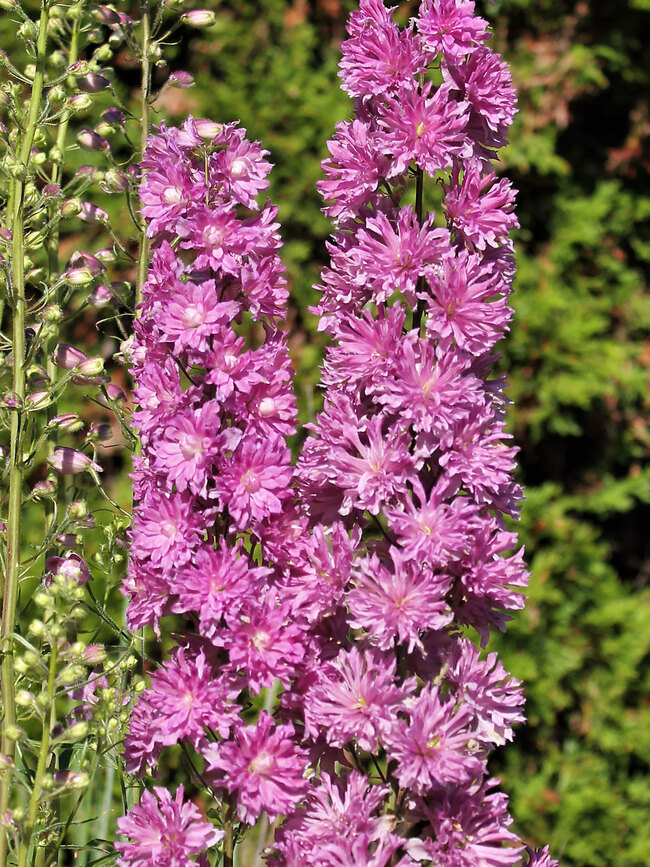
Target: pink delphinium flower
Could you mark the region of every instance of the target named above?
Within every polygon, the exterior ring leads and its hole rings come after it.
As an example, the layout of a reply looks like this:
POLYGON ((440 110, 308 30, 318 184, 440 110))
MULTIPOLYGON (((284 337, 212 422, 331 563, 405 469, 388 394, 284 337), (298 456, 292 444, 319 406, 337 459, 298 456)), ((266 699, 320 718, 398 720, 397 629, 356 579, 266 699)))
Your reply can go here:
POLYGON ((223 836, 223 832, 204 820, 194 803, 184 801, 184 789, 180 784, 173 799, 168 790, 162 787, 155 787, 154 792, 144 791, 140 804, 135 806, 124 816, 117 819, 119 833, 131 839, 126 842, 118 842, 114 845, 120 856, 117 860, 118 867, 150 867, 154 863, 162 867, 192 867, 195 863, 194 856, 204 853, 209 848, 216 845, 223 836))
POLYGON ((204 751, 208 770, 214 777, 216 787, 222 787, 236 797, 238 816, 243 823, 254 824, 264 810, 272 822, 279 815, 289 813, 305 793, 307 783, 303 776, 307 763, 306 752, 295 745, 293 725, 274 726, 274 721, 270 714, 262 712, 257 724, 236 729, 234 740, 208 748, 204 751))

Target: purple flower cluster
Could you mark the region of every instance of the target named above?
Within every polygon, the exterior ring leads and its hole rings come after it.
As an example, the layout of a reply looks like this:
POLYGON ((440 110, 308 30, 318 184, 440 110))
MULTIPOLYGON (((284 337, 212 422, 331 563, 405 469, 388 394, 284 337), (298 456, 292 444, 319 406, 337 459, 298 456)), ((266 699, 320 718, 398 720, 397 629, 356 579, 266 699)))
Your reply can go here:
MULTIPOLYGON (((276 207, 257 203, 257 195, 269 185, 267 153, 234 124, 225 125, 208 140, 201 135, 207 125, 190 119, 180 129, 161 127, 150 140, 142 164, 141 200, 154 251, 131 349, 135 409, 133 417, 142 445, 133 476, 135 502, 129 572, 123 590, 129 596, 128 623, 133 630, 150 624, 159 635, 161 616, 182 615, 189 626, 135 705, 124 750, 127 770, 137 774, 155 766, 162 750, 181 741, 201 755, 215 791, 236 791, 240 820, 254 822, 264 809, 271 816, 291 811, 305 790, 306 751, 297 744, 292 723, 278 725, 268 713, 249 726, 241 719, 253 696, 278 681, 288 685, 301 658, 300 630, 289 621, 287 603, 276 587, 283 566, 271 554, 283 529, 285 505, 293 500, 293 473, 286 438, 294 433, 296 412, 286 337, 278 327, 285 314, 287 294, 281 261, 276 207)), ((222 838, 182 796, 158 789, 118 822, 121 832, 133 840, 119 845, 120 865, 158 864, 183 865, 222 838)))
MULTIPOLYGON (((504 516, 516 516, 522 493, 513 478, 515 453, 506 435, 504 381, 492 375, 496 344, 508 328, 514 263, 509 231, 516 226, 513 188, 493 173, 491 162, 515 114, 515 96, 507 67, 487 46, 487 26, 467 0, 422 0, 418 16, 401 30, 381 0, 363 0, 349 22, 341 67, 343 86, 355 99, 355 119, 338 125, 320 188, 335 226, 317 314, 332 340, 323 369, 324 406, 293 470, 285 439, 296 430, 289 358, 279 325, 286 302, 274 208, 255 199, 267 184, 266 153, 231 124, 206 143, 191 120, 179 130, 162 128, 146 150, 141 196, 154 252, 133 348, 137 426, 144 446, 134 476, 136 505, 127 592, 131 627, 154 626, 167 614, 182 615, 195 629, 182 635, 133 711, 124 757, 134 774, 155 766, 162 749, 181 742, 200 756, 202 777, 221 806, 223 827, 254 825, 263 813, 276 828, 265 857, 272 867, 407 867, 418 864, 463 867, 555 866, 546 849, 527 853, 511 826, 507 799, 487 770, 489 751, 513 738, 513 726, 523 720, 523 692, 494 653, 482 653, 470 638, 474 629, 485 649, 492 628, 501 629, 522 604, 527 575, 516 534, 505 529, 504 516), (257 322, 255 349, 242 336, 250 322, 257 322), (436 193, 442 200, 437 214, 425 205, 436 193)), ((193 806, 159 789, 119 823, 134 842, 120 844, 121 867, 143 864, 148 850, 163 867, 190 863, 219 841, 193 806)))
MULTIPOLYGON (((349 22, 341 67, 342 87, 356 99, 354 119, 338 124, 320 187, 335 227, 317 309, 321 328, 333 338, 323 369, 324 407, 305 442, 297 469, 300 513, 310 532, 297 534, 285 588, 297 621, 307 623, 310 643, 296 687, 281 696, 287 714, 300 726, 315 769, 304 801, 276 835, 271 862, 276 867, 304 865, 444 865, 448 867, 505 867, 521 863, 524 847, 512 829, 507 800, 486 767, 489 750, 513 738, 513 726, 523 720, 523 689, 493 653, 483 655, 469 638, 472 627, 486 646, 492 627, 501 629, 522 603, 527 574, 516 535, 504 528, 504 516, 516 516, 522 493, 513 478, 515 450, 507 442, 503 380, 494 376, 495 346, 508 328, 514 263, 509 231, 517 226, 512 185, 494 174, 491 162, 515 114, 515 94, 506 64, 486 46, 488 26, 465 0, 425 0, 408 26, 401 30, 381 0, 363 0, 349 22), (425 204, 441 198, 436 214, 425 204)), ((543 852, 530 855, 530 863, 552 863, 543 852)))

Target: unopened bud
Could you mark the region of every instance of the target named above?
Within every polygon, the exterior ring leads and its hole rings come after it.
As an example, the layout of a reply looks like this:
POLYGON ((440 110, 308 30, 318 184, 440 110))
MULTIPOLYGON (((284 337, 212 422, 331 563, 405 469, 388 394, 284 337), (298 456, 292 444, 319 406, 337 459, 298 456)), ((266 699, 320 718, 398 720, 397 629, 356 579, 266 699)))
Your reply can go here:
POLYGON ((205 139, 214 139, 222 130, 224 125, 205 119, 195 119, 194 124, 198 134, 205 139))
POLYGON ((101 466, 83 453, 67 447, 57 447, 52 454, 47 459, 48 465, 56 472, 63 475, 80 473, 90 469, 96 472, 102 472, 101 466))
POLYGON ((87 503, 82 500, 75 500, 70 503, 66 511, 69 518, 74 521, 84 520, 89 514, 87 503))
POLYGON ((90 72, 81 78, 77 78, 77 83, 81 90, 85 91, 87 93, 95 93, 106 89, 111 86, 110 80, 99 74, 94 72, 90 72))
POLYGON ((81 113, 85 112, 92 107, 93 102, 90 96, 84 93, 82 94, 78 94, 72 97, 68 102, 68 108, 74 113, 81 113))
POLYGON ((107 25, 120 25, 120 17, 114 9, 107 5, 99 4, 93 10, 93 14, 100 23, 107 25))
POLYGON ((62 276, 71 286, 85 286, 89 284, 94 280, 93 275, 88 268, 73 268, 66 271, 62 276))
POLYGON ((76 723, 68 729, 68 733, 73 739, 78 739, 82 738, 86 736, 88 732, 88 725, 85 721, 81 721, 76 723))
POLYGON ((51 103, 55 106, 61 104, 65 101, 66 97, 66 91, 59 84, 50 88, 48 92, 48 97, 51 103))
POLYGON ((184 13, 181 17, 182 20, 189 25, 196 28, 204 28, 213 26, 216 20, 215 13, 209 10, 202 9, 204 10, 194 10, 184 13))
POLYGON ((34 702, 34 698, 33 694, 26 690, 21 689, 16 692, 15 699, 16 704, 20 707, 28 707, 32 706, 34 702))
POLYGON ((84 202, 82 205, 81 212, 78 217, 85 222, 93 222, 108 223, 108 215, 106 211, 88 202, 84 202))
POLYGON ((194 85, 194 80, 191 74, 183 70, 180 70, 172 73, 167 80, 167 85, 185 89, 190 88, 194 85))
POLYGON ((4 732, 6 738, 13 741, 19 741, 24 735, 24 731, 20 727, 16 725, 10 724, 5 727, 4 732))
POLYGON ((17 34, 20 39, 27 40, 36 41, 38 37, 38 27, 33 21, 26 21, 18 28, 17 34))
POLYGON ((90 377, 97 376, 104 372, 104 360, 99 357, 95 357, 84 360, 76 368, 82 375, 90 377))
POLYGON ((80 430, 84 427, 84 424, 80 417, 75 413, 64 413, 52 418, 47 427, 70 432, 76 432, 80 430))
POLYGON ((111 168, 104 173, 104 177, 101 186, 104 191, 108 193, 118 193, 126 191, 129 187, 129 180, 127 175, 123 172, 115 168, 111 168))
POLYGON ((109 150, 110 148, 110 144, 104 136, 100 135, 94 131, 84 127, 77 135, 77 140, 80 146, 86 150, 92 151, 109 150))
POLYGON ((67 344, 58 344, 53 353, 53 361, 57 366, 67 370, 71 370, 77 368, 83 362, 89 359, 87 355, 79 350, 67 344))
POLYGON ((41 691, 36 698, 36 703, 40 708, 45 710, 50 707, 51 701, 49 694, 45 691, 41 691))
POLYGON ((83 203, 77 197, 66 200, 61 207, 61 212, 64 217, 71 217, 78 216, 82 211, 83 203))

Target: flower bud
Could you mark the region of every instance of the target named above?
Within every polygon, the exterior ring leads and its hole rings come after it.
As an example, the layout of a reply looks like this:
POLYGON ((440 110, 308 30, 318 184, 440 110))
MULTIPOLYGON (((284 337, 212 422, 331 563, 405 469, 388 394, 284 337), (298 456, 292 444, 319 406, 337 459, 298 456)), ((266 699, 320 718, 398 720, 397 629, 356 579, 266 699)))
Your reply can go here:
POLYGON ((28 707, 32 706, 34 702, 34 698, 33 694, 26 690, 21 689, 16 692, 15 696, 15 700, 16 704, 20 707, 28 707))
POLYGON ((66 97, 66 92, 63 87, 59 85, 55 85, 49 89, 48 93, 48 97, 50 101, 55 107, 61 104, 65 101, 66 97))
POLYGON ((84 202, 82 205, 81 212, 78 217, 83 221, 88 222, 98 222, 106 224, 108 223, 108 215, 106 211, 88 202, 84 202))
POLYGON ((67 447, 57 447, 52 454, 47 459, 48 465, 56 472, 63 475, 80 473, 90 469, 96 472, 102 472, 101 466, 83 453, 67 447))
POLYGON ((74 113, 82 113, 90 109, 93 103, 91 97, 84 93, 85 94, 78 94, 72 97, 68 102, 68 108, 74 113))
POLYGON ((25 406, 30 410, 35 411, 43 409, 50 405, 52 401, 50 393, 43 391, 38 392, 33 392, 26 396, 25 401, 25 406))
POLYGON ((84 424, 80 417, 75 413, 64 413, 52 418, 47 427, 70 432, 76 432, 80 430, 84 427, 84 424))
POLYGON ((93 358, 89 358, 80 363, 76 368, 83 376, 94 377, 104 372, 104 360, 98 356, 93 358))
POLYGON ((6 738, 13 741, 19 741, 24 735, 24 731, 19 726, 15 725, 9 725, 5 727, 4 732, 6 738))
POLYGON ((195 119, 194 124, 197 132, 203 139, 214 139, 222 130, 224 125, 205 119, 195 119))
POLYGON ((129 187, 129 180, 127 175, 123 172, 115 168, 111 168, 105 172, 102 184, 100 185, 103 191, 109 193, 120 193, 126 191, 129 187))
POLYGON ((95 441, 105 442, 111 439, 113 435, 111 427, 108 423, 98 423, 91 426, 88 436, 89 439, 95 441))
POLYGON ((69 518, 74 521, 84 520, 89 515, 88 507, 85 501, 81 500, 75 500, 70 503, 66 511, 69 518))
POLYGON ((67 370, 71 370, 77 368, 79 364, 88 359, 87 355, 76 348, 66 344, 58 344, 53 353, 53 361, 57 366, 67 370))
MULTIPOLYGON (((38 607, 44 608, 50 603, 50 596, 42 590, 34 595, 33 600, 38 607)), ((38 634, 37 630, 42 627, 34 627, 38 624, 42 625, 41 621, 33 620, 28 630, 37 635, 38 634)))
POLYGON ((37 41, 39 28, 33 21, 26 21, 18 28, 17 34, 20 39, 28 41, 37 41))
POLYGON ((104 136, 100 135, 94 131, 84 127, 77 135, 77 141, 82 148, 91 151, 110 150, 110 144, 104 136))
POLYGON ((67 200, 62 204, 61 211, 63 217, 72 217, 77 216, 81 213, 83 204, 80 199, 75 197, 67 200))
POLYGON ((92 666, 97 665, 106 659, 106 651, 101 645, 93 644, 87 646, 83 654, 85 663, 92 666))
POLYGON ((202 10, 193 10, 185 13, 180 17, 184 22, 193 27, 201 29, 215 25, 216 17, 215 13, 209 10, 204 9, 202 10))
POLYGON ((36 702, 37 706, 44 710, 50 708, 51 700, 49 694, 45 691, 41 691, 36 698, 36 702))
POLYGON ((50 480, 42 480, 33 485, 31 489, 31 498, 37 500, 41 498, 48 498, 54 496, 56 492, 56 485, 50 480))
POLYGON ((125 116, 122 111, 115 107, 109 107, 102 112, 101 117, 103 121, 119 128, 123 128, 125 123, 125 116))
POLYGON ((122 402, 126 401, 126 395, 121 387, 113 383, 106 384, 106 392, 110 400, 116 402, 122 402))
POLYGON ((77 79, 77 84, 81 90, 87 93, 93 93, 101 91, 111 87, 111 81, 105 77, 95 72, 89 72, 84 76, 77 79))
POLYGON ((94 57, 99 63, 104 64, 108 62, 112 59, 113 55, 113 50, 106 42, 97 48, 94 53, 94 57))
POLYGON ((167 85, 185 89, 194 86, 194 79, 191 74, 182 70, 180 70, 172 73, 167 80, 167 85))
POLYGON ((100 284, 95 290, 90 300, 93 305, 99 308, 103 307, 110 303, 113 299, 113 294, 109 287, 104 284, 100 284))
POLYGON ((86 736, 88 732, 88 724, 84 721, 80 721, 71 726, 67 733, 73 738, 76 739, 80 739, 86 736))
POLYGON ((93 275, 88 268, 72 268, 63 273, 62 276, 70 286, 86 286, 94 280, 93 275))
POLYGON ((103 248, 95 253, 96 258, 103 264, 111 264, 117 262, 117 256, 115 252, 112 248, 103 248))
POLYGON ((111 26, 118 25, 120 24, 120 18, 116 11, 109 5, 100 4, 93 8, 93 14, 100 23, 111 26))

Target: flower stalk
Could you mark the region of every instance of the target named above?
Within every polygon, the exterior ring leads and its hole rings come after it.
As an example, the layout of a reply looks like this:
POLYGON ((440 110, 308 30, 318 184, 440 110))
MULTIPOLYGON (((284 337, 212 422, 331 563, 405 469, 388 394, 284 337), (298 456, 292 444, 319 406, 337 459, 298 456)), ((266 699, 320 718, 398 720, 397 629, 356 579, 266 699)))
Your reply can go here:
MULTIPOLYGON (((0 594, 2 598, 2 617, 0 630, 1 676, 1 692, 4 717, 1 744, 2 753, 12 759, 15 753, 15 740, 7 736, 7 729, 16 726, 13 657, 13 639, 20 574, 23 467, 22 437, 24 416, 23 409, 25 394, 25 317, 26 309, 24 260, 25 256, 23 214, 25 186, 30 166, 30 155, 36 132, 44 81, 50 1, 42 0, 40 15, 34 78, 32 84, 27 124, 22 137, 19 155, 19 176, 13 178, 10 205, 10 230, 12 234, 12 255, 11 284, 8 288, 13 318, 13 391, 18 404, 12 413, 10 431, 10 463, 7 530, 6 574, 0 585, 0 594)), ((5 773, 0 778, 0 816, 4 816, 8 808, 11 782, 10 775, 5 773)), ((5 864, 7 855, 7 831, 0 832, 0 864, 5 864)))

